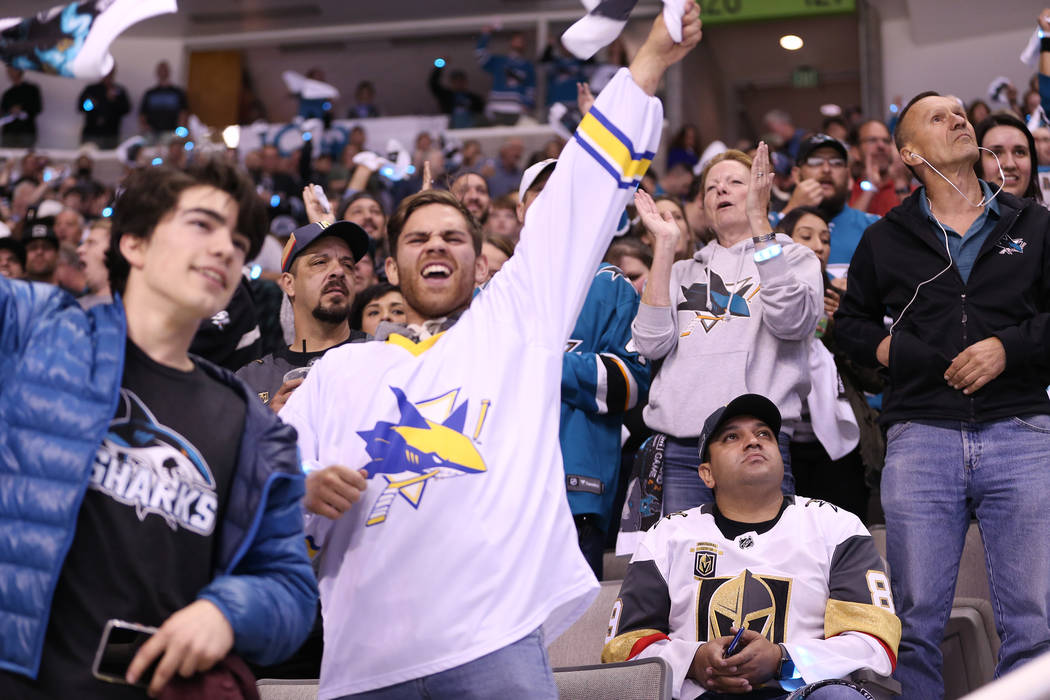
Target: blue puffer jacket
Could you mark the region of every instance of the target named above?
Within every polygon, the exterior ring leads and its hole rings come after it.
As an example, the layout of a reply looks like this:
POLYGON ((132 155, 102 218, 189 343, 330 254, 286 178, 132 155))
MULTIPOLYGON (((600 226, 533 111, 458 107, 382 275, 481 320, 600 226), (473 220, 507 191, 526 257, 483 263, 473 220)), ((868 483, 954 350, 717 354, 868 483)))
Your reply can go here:
MULTIPOLYGON (((0 277, 0 630, 0 668, 36 677, 55 587, 71 542, 94 457, 116 408, 123 371, 126 325, 122 304, 101 305, 84 312, 70 296, 48 285, 13 282, 0 277)), ((201 366, 209 375, 244 395, 247 411, 239 457, 222 523, 215 577, 198 595, 218 605, 235 631, 235 652, 254 662, 269 665, 285 658, 299 647, 314 622, 317 588, 304 545, 301 504, 305 484, 298 462, 294 429, 281 423, 233 374, 202 361, 201 366)))

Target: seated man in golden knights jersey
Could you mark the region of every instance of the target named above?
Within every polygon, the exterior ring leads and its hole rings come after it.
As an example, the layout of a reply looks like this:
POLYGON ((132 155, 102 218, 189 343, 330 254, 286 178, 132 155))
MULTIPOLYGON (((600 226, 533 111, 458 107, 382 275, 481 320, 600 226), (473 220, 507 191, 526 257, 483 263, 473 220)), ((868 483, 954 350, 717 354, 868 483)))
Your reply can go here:
POLYGON ((774 404, 762 396, 747 394, 736 398, 707 418, 699 444, 699 477, 714 491, 715 503, 668 515, 647 532, 629 566, 613 612, 602 660, 609 663, 659 655, 671 664, 675 698, 780 698, 795 690, 814 700, 862 698, 863 694, 841 678, 865 667, 884 677, 892 672, 901 631, 882 561, 867 530, 853 514, 822 501, 781 495, 783 465, 776 441, 782 417, 774 404))

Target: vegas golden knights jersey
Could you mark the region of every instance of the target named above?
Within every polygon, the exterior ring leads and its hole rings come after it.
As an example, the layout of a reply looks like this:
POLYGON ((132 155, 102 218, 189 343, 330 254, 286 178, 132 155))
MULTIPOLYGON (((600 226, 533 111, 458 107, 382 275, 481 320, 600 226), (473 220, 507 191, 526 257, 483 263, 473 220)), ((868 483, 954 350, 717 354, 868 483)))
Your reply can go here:
POLYGON ((886 676, 893 672, 901 628, 894 607, 882 560, 862 523, 852 514, 820 500, 789 497, 776 520, 751 530, 718 516, 713 503, 665 517, 646 533, 627 570, 619 598, 615 602, 602 659, 605 663, 661 655, 673 668, 675 697, 694 698, 704 689, 686 676, 697 648, 707 640, 731 635, 730 627, 747 627, 775 643, 784 643, 806 683, 845 676, 862 667, 886 676))

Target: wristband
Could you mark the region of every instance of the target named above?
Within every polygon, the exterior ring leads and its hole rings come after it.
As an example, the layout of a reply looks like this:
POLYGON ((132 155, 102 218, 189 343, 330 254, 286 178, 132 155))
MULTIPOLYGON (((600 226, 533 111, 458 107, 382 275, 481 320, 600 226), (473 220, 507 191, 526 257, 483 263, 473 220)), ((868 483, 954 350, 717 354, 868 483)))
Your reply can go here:
POLYGON ((782 251, 782 246, 778 243, 777 243, 754 253, 754 261, 757 263, 761 263, 774 258, 780 255, 782 251))
POLYGON ((757 244, 761 243, 775 240, 776 235, 774 232, 770 232, 770 233, 752 237, 753 242, 757 245, 757 244))
POLYGON ((1050 51, 1050 36, 1045 36, 1040 39, 1040 51, 1043 52, 1050 51))

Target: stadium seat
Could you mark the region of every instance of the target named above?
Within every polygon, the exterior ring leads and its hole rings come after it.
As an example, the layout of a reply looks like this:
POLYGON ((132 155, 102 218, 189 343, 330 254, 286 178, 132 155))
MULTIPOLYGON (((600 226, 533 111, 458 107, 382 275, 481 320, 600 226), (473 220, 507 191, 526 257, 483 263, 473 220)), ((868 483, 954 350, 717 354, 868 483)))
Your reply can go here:
POLYGON ((941 646, 943 657, 943 675, 945 686, 945 700, 959 698, 991 681, 994 673, 999 644, 999 640, 995 628, 992 607, 988 600, 977 598, 955 598, 952 611, 941 646))
POLYGON ((661 658, 649 658, 621 663, 590 665, 553 669, 560 700, 606 700, 613 697, 619 700, 670 700, 672 696, 672 674, 669 664, 661 658))
POLYGON ((613 550, 609 550, 604 553, 603 562, 603 575, 602 580, 620 580, 624 578, 631 555, 617 556, 613 550))
POLYGON ((256 682, 261 700, 316 700, 318 692, 319 679, 261 679, 256 682))
POLYGON ((613 604, 617 598, 622 580, 601 581, 601 589, 595 600, 578 620, 549 646, 548 651, 552 667, 575 667, 600 663, 601 654, 608 628, 613 604))

